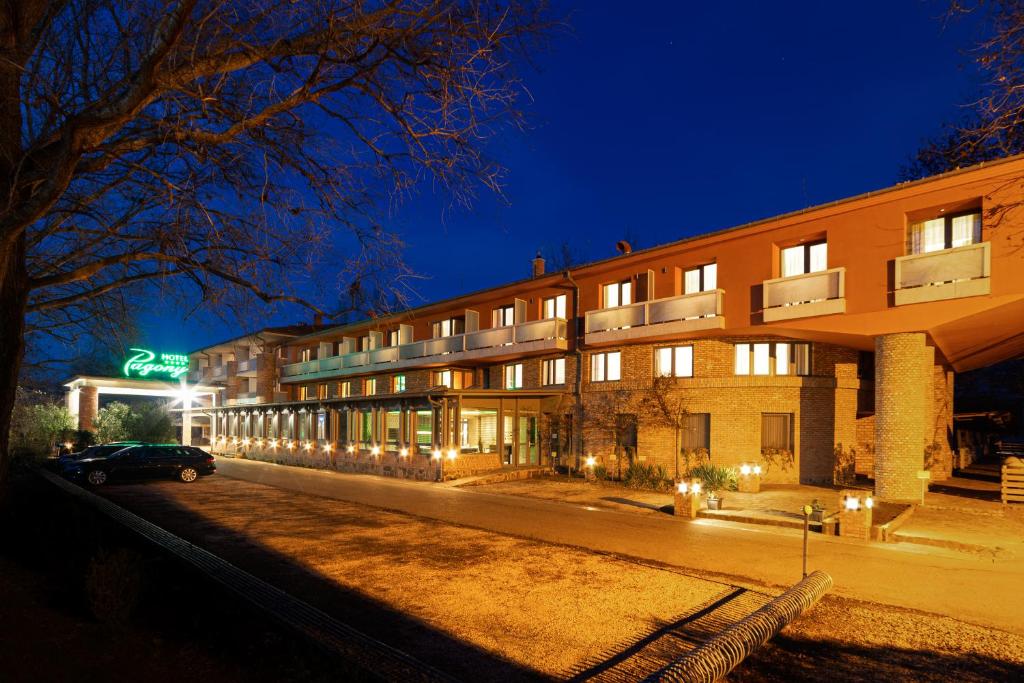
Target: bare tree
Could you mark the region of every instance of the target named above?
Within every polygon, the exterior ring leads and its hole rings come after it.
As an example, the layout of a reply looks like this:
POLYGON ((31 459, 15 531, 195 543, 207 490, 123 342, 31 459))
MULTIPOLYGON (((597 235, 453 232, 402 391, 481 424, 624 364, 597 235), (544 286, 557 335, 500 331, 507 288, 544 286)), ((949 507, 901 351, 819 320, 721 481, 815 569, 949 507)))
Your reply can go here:
POLYGON ((902 178, 907 180, 920 178, 998 158, 1024 152, 1024 0, 952 0, 945 20, 954 20, 965 14, 981 15, 987 29, 985 38, 968 53, 983 75, 982 87, 976 98, 965 105, 965 114, 958 123, 949 125, 943 134, 926 142, 902 171, 902 178))
POLYGON ((643 392, 639 399, 639 405, 645 422, 652 426, 659 426, 673 430, 674 477, 678 478, 689 470, 689 455, 685 466, 681 471, 680 464, 680 456, 682 452, 682 439, 683 431, 688 425, 689 412, 686 406, 688 400, 678 391, 674 378, 666 376, 656 376, 648 389, 643 392))
POLYGON ((205 304, 244 306, 246 300, 305 303, 287 277, 296 272, 311 274, 329 244, 342 242, 346 273, 378 273, 390 283, 407 273, 393 240, 375 220, 374 207, 400 200, 424 179, 448 189, 457 202, 470 202, 477 187, 499 189, 502 168, 483 156, 481 143, 503 126, 517 123, 516 102, 521 89, 512 68, 514 54, 529 48, 546 27, 543 6, 530 0, 107 0, 24 0, 0 5, 0 403, 0 480, 6 470, 9 422, 26 335, 64 335, 116 317, 118 296, 175 278, 171 291, 184 291, 205 304))

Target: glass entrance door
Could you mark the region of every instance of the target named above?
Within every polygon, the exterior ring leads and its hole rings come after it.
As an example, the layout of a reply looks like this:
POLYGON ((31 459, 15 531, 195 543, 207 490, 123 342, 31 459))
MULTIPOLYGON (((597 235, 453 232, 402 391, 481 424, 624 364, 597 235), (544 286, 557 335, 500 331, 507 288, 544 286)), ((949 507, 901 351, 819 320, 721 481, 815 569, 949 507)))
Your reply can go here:
POLYGON ((518 420, 518 466, 536 465, 538 461, 538 421, 537 414, 520 409, 518 420))

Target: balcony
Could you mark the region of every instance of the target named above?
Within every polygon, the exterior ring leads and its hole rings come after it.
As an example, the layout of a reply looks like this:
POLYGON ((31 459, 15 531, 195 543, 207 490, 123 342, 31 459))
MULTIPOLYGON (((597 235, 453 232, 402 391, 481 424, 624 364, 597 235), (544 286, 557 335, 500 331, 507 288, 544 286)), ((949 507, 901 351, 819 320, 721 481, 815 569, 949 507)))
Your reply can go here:
POLYGON ((773 322, 806 317, 845 313, 845 268, 840 267, 822 271, 763 281, 763 322, 773 322))
POLYGON ((676 335, 703 330, 724 328, 725 322, 723 304, 724 290, 716 289, 622 306, 586 312, 586 340, 588 344, 615 343, 629 340, 666 335, 676 335))
POLYGON ((244 392, 239 394, 234 398, 227 399, 227 405, 229 406, 252 405, 262 403, 262 398, 260 392, 244 392))
POLYGON ((991 249, 989 241, 977 244, 896 258, 894 264, 894 305, 903 305, 990 294, 991 249))
POLYGON ((213 367, 204 375, 211 381, 225 381, 227 378, 227 367, 226 364, 213 367))
POLYGON ((549 319, 414 342, 286 365, 281 368, 281 382, 290 383, 372 372, 388 372, 414 367, 425 367, 486 359, 495 360, 533 353, 540 353, 567 349, 566 321, 562 319, 549 319))
POLYGON ((259 358, 254 357, 237 362, 236 375, 240 377, 255 377, 259 367, 259 358))

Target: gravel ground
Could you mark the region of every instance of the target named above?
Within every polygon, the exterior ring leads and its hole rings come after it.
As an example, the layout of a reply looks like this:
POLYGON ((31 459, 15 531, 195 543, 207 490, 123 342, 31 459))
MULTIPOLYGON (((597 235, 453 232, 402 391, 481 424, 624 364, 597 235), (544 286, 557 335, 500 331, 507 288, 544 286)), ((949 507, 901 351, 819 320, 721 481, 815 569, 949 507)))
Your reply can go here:
MULTIPOLYGON (((564 676, 654 631, 734 589, 730 585, 594 553, 515 538, 221 477, 186 486, 171 482, 109 487, 105 492, 111 498, 366 631, 421 658, 471 680, 508 680, 564 676)), ((950 618, 829 596, 730 676, 737 681, 846 680, 1021 680, 1024 676, 1024 637, 967 625, 950 618)))
MULTIPOLYGON (((225 478, 210 478, 190 487, 171 482, 109 487, 104 493, 120 503, 263 576, 267 569, 275 575, 312 573, 345 590, 354 591, 396 612, 406 614, 453 640, 467 642, 497 658, 546 675, 556 675, 616 643, 633 640, 735 588, 731 585, 640 565, 602 555, 495 534, 225 478)), ((393 638, 388 642, 404 649, 422 649, 393 638)), ((316 594, 304 597, 319 605, 316 594)), ((350 615, 334 614, 347 622, 350 615)))

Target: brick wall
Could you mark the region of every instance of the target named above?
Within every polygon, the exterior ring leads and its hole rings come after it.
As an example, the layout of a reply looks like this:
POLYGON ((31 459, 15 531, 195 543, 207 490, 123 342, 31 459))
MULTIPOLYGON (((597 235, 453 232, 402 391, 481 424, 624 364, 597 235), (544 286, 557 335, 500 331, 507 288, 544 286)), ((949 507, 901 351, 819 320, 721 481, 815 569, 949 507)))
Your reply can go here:
MULTIPOLYGON (((834 449, 837 442, 852 446, 856 441, 857 351, 823 344, 812 344, 812 375, 807 377, 785 376, 735 376, 734 371, 734 342, 773 340, 765 338, 694 339, 694 377, 669 380, 666 403, 694 413, 710 413, 710 450, 712 463, 731 466, 744 462, 761 461, 765 470, 763 479, 768 482, 832 482, 834 474, 834 449), (785 469, 770 464, 761 457, 761 419, 764 412, 793 414, 793 464, 785 469)), ((584 374, 584 452, 593 455, 613 472, 621 465, 614 447, 614 413, 638 415, 637 461, 664 466, 671 475, 676 473, 676 430, 643 406, 643 397, 652 395, 655 343, 618 348, 622 355, 622 380, 617 382, 590 383, 589 372, 584 374)), ((597 350, 584 355, 585 368, 589 368, 589 356, 597 350)))
POLYGON ((874 472, 876 492, 880 498, 891 500, 912 500, 920 496, 920 484, 915 475, 923 466, 925 422, 928 413, 923 386, 931 384, 931 373, 925 371, 927 356, 924 333, 900 333, 876 337, 876 352, 875 421, 876 427, 874 472))
POLYGON ((95 421, 98 410, 98 387, 85 385, 80 388, 79 399, 79 406, 78 429, 83 430, 95 430, 95 421))

